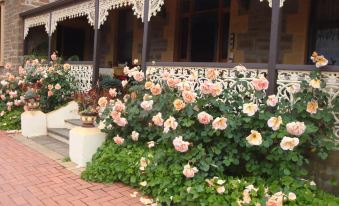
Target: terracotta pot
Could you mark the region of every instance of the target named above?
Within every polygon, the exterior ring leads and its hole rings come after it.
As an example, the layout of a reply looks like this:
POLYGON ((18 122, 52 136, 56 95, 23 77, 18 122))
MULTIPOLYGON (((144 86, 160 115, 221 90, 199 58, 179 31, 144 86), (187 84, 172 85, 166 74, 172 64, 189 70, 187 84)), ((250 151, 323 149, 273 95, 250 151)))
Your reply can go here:
POLYGON ((91 128, 96 126, 94 124, 97 117, 97 113, 83 113, 80 115, 80 119, 82 123, 82 127, 91 128))

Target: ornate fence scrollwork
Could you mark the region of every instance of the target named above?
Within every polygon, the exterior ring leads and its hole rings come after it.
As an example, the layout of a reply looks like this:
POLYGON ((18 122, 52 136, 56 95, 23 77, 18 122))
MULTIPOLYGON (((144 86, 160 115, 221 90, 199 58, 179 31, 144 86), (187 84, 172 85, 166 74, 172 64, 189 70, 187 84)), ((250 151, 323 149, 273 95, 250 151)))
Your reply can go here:
POLYGON ((76 90, 80 92, 87 92, 92 89, 92 85, 93 69, 93 65, 89 64, 71 64, 71 68, 70 73, 74 76, 76 84, 76 90))

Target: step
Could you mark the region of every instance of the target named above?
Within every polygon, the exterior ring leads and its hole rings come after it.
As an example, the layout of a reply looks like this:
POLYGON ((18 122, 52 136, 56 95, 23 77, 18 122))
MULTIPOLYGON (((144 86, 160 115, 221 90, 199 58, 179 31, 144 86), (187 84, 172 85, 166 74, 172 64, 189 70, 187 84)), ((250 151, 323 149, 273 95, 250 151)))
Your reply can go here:
POLYGON ((69 145, 56 139, 49 136, 37 136, 39 137, 35 137, 31 138, 32 141, 57 153, 65 157, 68 157, 69 155, 69 145))
POLYGON ((48 135, 49 136, 58 140, 65 143, 69 144, 69 133, 70 129, 64 128, 49 128, 47 129, 48 135))
POLYGON ((70 120, 65 120, 65 125, 67 129, 72 129, 76 127, 82 126, 81 120, 79 119, 68 119, 70 120))

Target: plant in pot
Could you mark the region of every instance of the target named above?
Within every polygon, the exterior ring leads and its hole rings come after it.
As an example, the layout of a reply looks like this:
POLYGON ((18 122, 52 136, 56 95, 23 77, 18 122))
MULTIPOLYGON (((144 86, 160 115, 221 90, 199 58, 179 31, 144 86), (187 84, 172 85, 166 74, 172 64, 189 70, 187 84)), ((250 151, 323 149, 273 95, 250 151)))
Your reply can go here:
POLYGON ((36 92, 32 89, 29 89, 25 94, 24 98, 26 103, 26 106, 29 111, 33 111, 38 109, 40 105, 39 101, 39 97, 36 92))
POLYGON ((96 106, 96 102, 97 97, 96 92, 95 90, 92 90, 86 93, 80 93, 75 95, 76 99, 77 103, 78 101, 79 109, 80 119, 82 123, 82 127, 86 127, 88 128, 95 127, 95 125, 94 124, 98 115, 98 112, 96 106))

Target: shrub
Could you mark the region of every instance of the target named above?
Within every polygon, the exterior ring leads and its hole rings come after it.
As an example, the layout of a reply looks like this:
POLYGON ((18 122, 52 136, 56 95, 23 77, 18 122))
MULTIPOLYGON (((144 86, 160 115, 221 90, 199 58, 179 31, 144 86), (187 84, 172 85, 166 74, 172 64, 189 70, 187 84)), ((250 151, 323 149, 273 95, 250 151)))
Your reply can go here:
MULTIPOLYGON (((245 67, 236 67, 238 79, 228 85, 228 90, 217 78, 221 74, 212 68, 206 71, 207 78, 198 88, 194 81, 182 81, 172 77, 168 71, 163 74, 163 81, 156 83, 144 81, 144 74, 137 69, 125 69, 126 74, 134 79, 128 95, 121 100, 117 99, 109 102, 104 97, 99 100, 99 104, 102 108, 102 122, 101 127, 118 146, 108 146, 96 156, 84 175, 85 179, 100 181, 121 181, 136 186, 142 181, 146 181, 151 185, 144 192, 155 197, 162 203, 190 202, 205 205, 222 203, 224 205, 232 202, 240 196, 229 193, 224 197, 210 197, 197 195, 191 200, 181 196, 185 191, 184 186, 189 186, 203 192, 206 186, 203 182, 214 177, 235 178, 242 177, 246 180, 255 177, 264 179, 268 184, 286 177, 299 178, 307 174, 303 166, 309 163, 309 153, 317 153, 322 159, 326 158, 329 151, 334 148, 333 117, 332 112, 339 108, 338 100, 331 101, 323 90, 326 86, 319 71, 311 72, 312 81, 293 85, 287 91, 293 102, 274 96, 267 96, 265 92, 269 83, 262 75, 248 84, 245 67), (144 153, 146 147, 149 155, 144 153), (216 198, 209 202, 208 198, 216 198)), ((194 80, 197 74, 192 73, 190 79, 194 80)), ((279 192, 276 187, 272 192, 279 192)), ((257 183, 264 187, 262 182, 257 183)), ((235 191, 241 194, 242 190, 235 191)))
POLYGON ((20 130, 21 128, 21 114, 23 111, 23 109, 19 107, 18 107, 8 112, 4 112, 2 116, 0 116, 0 130, 20 130))

